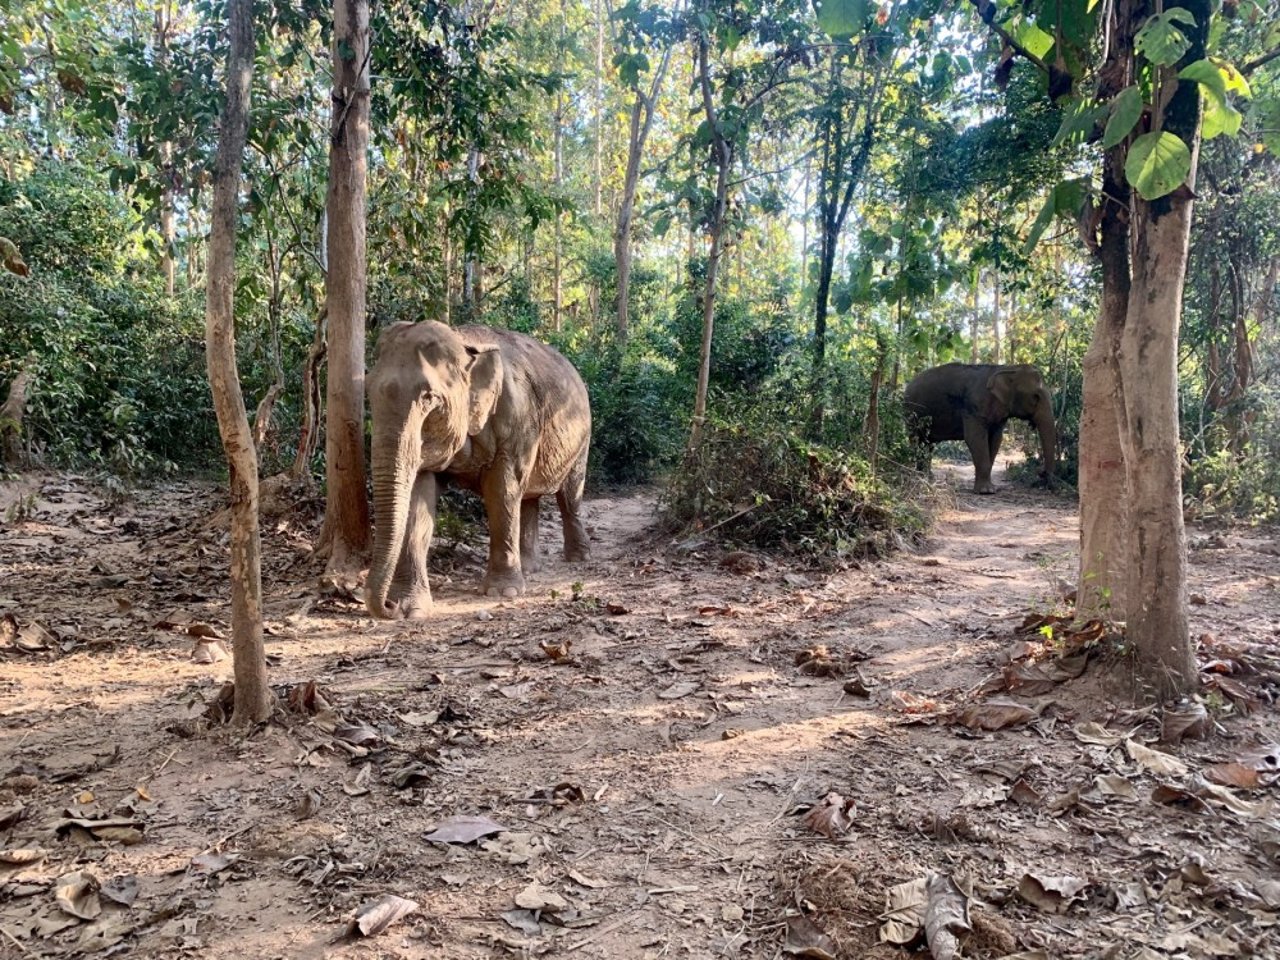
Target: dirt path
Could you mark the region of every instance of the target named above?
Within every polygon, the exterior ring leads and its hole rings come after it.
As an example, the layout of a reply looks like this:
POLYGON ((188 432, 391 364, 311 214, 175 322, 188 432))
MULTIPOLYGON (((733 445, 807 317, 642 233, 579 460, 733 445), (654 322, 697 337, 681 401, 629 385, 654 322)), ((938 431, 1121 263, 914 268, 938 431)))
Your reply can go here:
MULTIPOLYGON (((1280 838, 1265 790, 1238 793, 1238 808, 1191 798, 1159 806, 1150 791, 1278 738, 1269 706, 1242 720, 1223 696, 1209 702, 1220 722, 1214 738, 1171 748, 1191 768, 1155 776, 1124 748, 1123 735, 1152 740, 1158 730, 1147 714, 1116 715, 1089 673, 1028 702, 1040 716, 1019 728, 989 733, 941 723, 932 711, 974 703, 1028 611, 1051 612, 1075 565, 1075 507, 1061 495, 1004 488, 996 498, 971 495, 963 470, 952 477, 957 497, 927 549, 828 578, 749 555, 654 541, 651 494, 593 499, 589 522, 597 558, 580 568, 560 562, 558 525, 544 515, 544 546, 552 559, 521 600, 496 604, 475 595, 478 552, 458 549, 436 588, 437 615, 424 623, 377 624, 346 598, 316 599, 309 527, 273 527, 265 578, 273 682, 290 689, 313 681, 334 710, 232 744, 197 720, 231 665, 194 663, 187 623, 225 624, 224 535, 192 524, 220 495, 201 485, 177 485, 114 508, 82 480, 51 476, 0 487, 0 606, 25 632, 0 650, 0 851, 41 847, 43 859, 0 869, 0 957, 60 956, 101 947, 139 957, 779 957, 798 905, 836 938, 839 957, 905 957, 900 947, 875 943, 886 889, 934 871, 953 874, 975 898, 969 956, 990 957, 1040 948, 1046 956, 1275 956, 1280 838), (355 908, 387 892, 414 900, 421 909, 365 943, 331 942, 355 908), (78 870, 106 885, 91 923, 56 907, 55 883, 78 870), (851 801, 852 829, 837 843, 804 826, 802 813, 831 790, 851 801), (485 816, 508 828, 477 846, 427 842, 426 834, 456 815, 485 816), (1028 874, 1068 890, 1059 915, 1025 892, 1028 874), (807 673, 796 654, 824 644, 844 677, 807 673), (1084 720, 1114 721, 1115 741, 1083 742, 1075 731, 1084 720), (856 669, 872 685, 869 699, 842 692, 856 669), (115 833, 91 822, 120 817, 115 833)), ((1193 532, 1197 629, 1265 651, 1277 644, 1276 538, 1193 532)))

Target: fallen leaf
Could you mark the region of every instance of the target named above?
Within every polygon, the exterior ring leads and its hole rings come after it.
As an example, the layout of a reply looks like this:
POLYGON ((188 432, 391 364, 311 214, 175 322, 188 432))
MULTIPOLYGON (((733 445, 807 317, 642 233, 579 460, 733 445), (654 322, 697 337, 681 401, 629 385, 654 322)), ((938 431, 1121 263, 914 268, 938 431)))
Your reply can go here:
POLYGON ((890 887, 886 892, 886 909, 880 916, 879 941, 905 946, 914 942, 923 930, 924 916, 928 901, 928 876, 890 887))
POLYGON ((480 849, 497 856, 510 865, 524 865, 546 853, 548 848, 544 839, 537 834, 526 832, 511 831, 480 842, 480 849))
POLYGON ((1179 807, 1200 812, 1207 810, 1206 802, 1192 792, 1176 786, 1165 784, 1159 784, 1152 790, 1151 799, 1156 804, 1179 807))
POLYGON ((130 818, 91 819, 81 818, 68 818, 55 823, 55 832, 60 836, 65 836, 74 829, 79 829, 87 832, 98 841, 119 842, 125 845, 131 845, 142 842, 144 825, 142 821, 130 818))
POLYGON ((992 731, 1027 723, 1037 718, 1038 713, 1028 706, 1011 701, 991 700, 968 705, 960 710, 955 717, 956 722, 970 729, 978 729, 992 731))
POLYGON ((835 960, 838 948, 833 940, 813 921, 801 914, 788 919, 786 936, 783 946, 783 952, 789 955, 817 960, 835 960))
POLYGON ((436 829, 424 838, 429 842, 463 844, 468 844, 486 836, 507 831, 509 829, 487 817, 462 815, 448 818, 437 825, 436 829))
MULTIPOLYGON (((429 781, 432 775, 431 769, 422 763, 412 762, 391 772, 390 779, 394 787, 398 789, 406 789, 420 784, 429 781)), ((345 791, 354 797, 363 794, 350 791, 345 791)), ((351 788, 355 790, 361 790, 359 786, 351 788)), ((363 789, 361 793, 367 793, 368 789, 363 789)))
POLYGON ((1204 739, 1213 727, 1207 710, 1201 703, 1188 700, 1164 711, 1162 719, 1161 742, 1172 745, 1180 744, 1184 739, 1204 739))
POLYGON ((1177 758, 1165 753, 1151 749, 1130 738, 1125 740, 1125 746, 1130 758, 1150 772, 1162 776, 1182 776, 1188 772, 1188 766, 1177 758))
POLYGON ((119 905, 126 907, 131 907, 139 895, 140 887, 137 876, 130 874, 116 877, 101 886, 100 895, 119 905))
POLYGON ((926 885, 927 901, 923 921, 927 941, 934 960, 952 960, 959 955, 960 939, 972 931, 968 913, 968 899, 948 874, 929 874, 926 885))
POLYGON ((1254 802, 1245 801, 1235 796, 1224 786, 1213 784, 1197 778, 1194 788, 1197 797, 1222 806, 1241 816, 1257 818, 1269 817, 1273 811, 1272 803, 1266 801, 1254 802))
POLYGON ((549 659, 555 662, 561 662, 567 660, 571 655, 572 639, 566 638, 559 641, 539 640, 539 646, 549 659))
POLYGON ((541 927, 533 910, 525 909, 507 910, 499 915, 511 927, 529 936, 538 936, 541 932, 541 927))
POLYGON ((745 911, 742 906, 735 904, 727 904, 722 907, 720 915, 722 921, 729 923, 737 923, 742 921, 745 916, 745 911))
POLYGON ((823 799, 806 813, 802 821, 805 826, 833 840, 838 839, 846 835, 852 826, 853 799, 847 799, 837 793, 832 792, 827 794, 823 799))
POLYGON ((893 705, 903 713, 912 714, 924 714, 936 712, 939 708, 938 703, 933 699, 917 695, 907 691, 895 691, 890 694, 893 705))
POLYGON ((322 796, 317 789, 311 788, 295 803, 294 814, 297 819, 302 820, 311 818, 318 812, 322 804, 322 796))
POLYGON ((403 917, 418 910, 418 903, 390 894, 385 895, 360 907, 346 926, 345 933, 348 937, 358 935, 366 937, 376 936, 403 917))
POLYGON ((209 624, 197 622, 193 622, 186 626, 186 632, 193 637, 212 640, 221 640, 225 638, 218 630, 209 624))
POLYGON ((1052 691, 1058 682, 1039 663, 1011 662, 1002 670, 1003 685, 1004 689, 1030 696, 1040 695, 1052 691))
POLYGON ((8 866, 24 866, 40 862, 46 858, 48 853, 44 848, 20 848, 5 850, 0 850, 0 864, 8 866))
POLYGON ((1261 785, 1261 776, 1258 770, 1237 762, 1212 765, 1204 770, 1204 777, 1211 782, 1225 786, 1243 789, 1258 789, 1261 785))
POLYGON ((1116 745, 1125 739, 1123 735, 1109 731, 1099 723, 1095 721, 1089 721, 1075 726, 1072 731, 1076 739, 1084 743, 1098 746, 1111 747, 1116 745))
POLYGON ((1106 796, 1115 796, 1127 800, 1137 800, 1137 792, 1132 782, 1123 776, 1115 775, 1101 775, 1094 778, 1094 784, 1098 792, 1106 796))
POLYGON ((381 736, 377 730, 368 724, 358 722, 347 724, 340 724, 333 729, 332 734, 336 739, 358 747, 375 747, 381 743, 381 736))
POLYGON ((569 902, 562 896, 550 888, 536 881, 531 883, 518 893, 514 899, 516 906, 527 910, 557 912, 563 911, 569 908, 569 902))
POLYGON ((236 863, 241 857, 236 854, 226 854, 214 852, 208 852, 194 856, 191 861, 191 865, 200 873, 208 875, 213 875, 227 869, 236 863))
POLYGON ((629 608, 619 603, 613 602, 607 602, 605 605, 606 612, 614 616, 619 616, 631 613, 629 608))
POLYGON ((194 645, 190 657, 191 661, 198 664, 215 664, 227 659, 229 655, 226 649, 220 640, 212 639, 198 639, 194 645))
POLYGON ((1038 806, 1043 800, 1043 793, 1038 790, 1025 779, 1019 778, 1012 785, 1009 791, 1009 798, 1015 802, 1027 806, 1038 806))
POLYGON ((1086 880, 1069 876, 1046 876, 1028 872, 1020 879, 1017 890, 1020 897, 1032 905, 1045 912, 1054 913, 1061 913, 1068 909, 1073 902, 1082 898, 1090 883, 1086 880))
POLYGON ((844 693, 863 698, 869 698, 871 695, 871 688, 874 683, 859 675, 847 681, 846 681, 842 688, 844 693))
POLYGON ((87 871, 78 871, 59 878, 55 885, 55 902, 62 911, 74 917, 88 921, 94 920, 101 912, 101 905, 98 894, 100 883, 95 876, 87 871))
POLYGON ((673 684, 658 693, 657 696, 660 699, 669 700, 680 699, 697 691, 700 686, 700 682, 696 681, 681 681, 673 684))

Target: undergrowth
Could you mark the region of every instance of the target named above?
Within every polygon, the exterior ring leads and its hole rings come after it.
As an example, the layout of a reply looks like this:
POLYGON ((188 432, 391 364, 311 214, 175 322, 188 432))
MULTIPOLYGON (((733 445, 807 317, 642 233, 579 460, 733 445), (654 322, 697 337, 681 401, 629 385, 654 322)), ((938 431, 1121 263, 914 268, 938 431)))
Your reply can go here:
POLYGON ((709 422, 697 456, 688 456, 667 484, 661 507, 667 529, 714 534, 726 541, 789 555, 820 566, 837 567, 858 559, 881 557, 922 538, 929 524, 931 499, 920 479, 894 469, 877 473, 861 455, 803 441, 791 424, 709 422))

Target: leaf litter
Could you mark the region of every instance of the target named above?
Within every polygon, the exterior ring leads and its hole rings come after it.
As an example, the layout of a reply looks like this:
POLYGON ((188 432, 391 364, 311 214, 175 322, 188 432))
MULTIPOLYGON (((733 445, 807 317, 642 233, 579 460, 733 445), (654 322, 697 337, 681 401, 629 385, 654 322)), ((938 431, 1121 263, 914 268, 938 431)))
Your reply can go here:
MULTIPOLYGON (((806 576, 744 577, 691 556, 612 562, 588 591, 627 611, 522 598, 485 622, 443 587, 433 620, 377 634, 355 604, 307 606, 315 578, 280 531, 266 563, 269 620, 288 625, 288 643, 267 632, 283 678, 315 677, 278 686, 292 720, 229 748, 206 729, 169 730, 189 715, 181 696, 229 715, 209 666, 189 663, 190 625, 226 623, 218 531, 192 536, 163 496, 140 505, 143 529, 164 530, 147 562, 104 560, 102 578, 128 568, 128 608, 115 579, 96 588, 91 616, 0 571, 0 594, 12 596, 16 631, 38 610, 47 650, 6 654, 30 697, 16 712, 0 702, 22 745, 0 777, 9 859, 0 854, 0 925, 50 955, 80 942, 155 951, 162 929, 172 944, 205 942, 210 897, 269 955, 290 955, 287 938, 355 914, 394 870, 398 891, 424 906, 408 935, 442 939, 458 955, 478 943, 535 955, 556 944, 640 957, 653 936, 695 955, 777 956, 871 956, 887 889, 922 876, 975 877, 966 933, 957 910, 938 912, 929 946, 953 936, 965 956, 1081 957, 1119 943, 1197 955, 1238 948, 1268 954, 1280 900, 1273 876, 1280 838, 1270 806, 1279 737, 1265 693, 1276 658, 1270 636, 1229 622, 1234 570, 1216 556, 1207 615, 1214 639, 1200 641, 1205 681, 1194 707, 1138 716, 1115 710, 1090 684, 1109 631, 1048 625, 1061 650, 1039 632, 1013 635, 1021 655, 1002 660, 1021 599, 1006 598, 957 551, 944 568, 946 582, 921 584, 919 560, 905 556, 825 584, 806 576), (876 654, 857 693, 801 674, 793 653, 852 636, 876 654), (84 869, 72 851, 89 852, 101 913, 90 922, 55 908, 54 880, 84 869), (597 638, 567 671, 521 653, 521 643, 564 630, 567 621, 597 638), (1022 877, 1089 879, 1061 912, 1040 910, 1017 893, 1022 877), (931 600, 984 612, 970 621, 934 612, 932 636, 873 625, 931 600), (842 843, 786 817, 798 796, 839 796, 826 809, 842 843), (539 907, 510 928, 501 915, 535 882, 570 904, 558 913, 539 907), (73 743, 97 743, 108 721, 125 749, 106 765, 60 757, 73 743), (421 841, 475 810, 491 811, 495 832, 421 841), (663 618, 664 601, 707 618, 715 643, 687 644, 688 621, 663 618), (1015 683, 982 700, 983 661, 1015 683), (1152 802, 1157 787, 1178 791, 1192 810, 1152 802), (506 697, 483 671, 506 671, 506 684, 535 683, 506 697), (113 646, 85 654, 97 618, 113 646), (599 926, 573 938, 548 918, 599 926), (189 864, 204 843, 213 857, 211 875, 189 864), (61 658, 66 678, 39 675, 44 658, 61 658), (135 714, 117 689, 149 690, 135 714), (675 889, 634 906, 633 891, 675 889), (206 837, 182 851, 174 840, 193 831, 206 837), (681 682, 695 686, 668 700, 655 695, 681 682), (218 841, 247 826, 235 853, 218 841), (780 622, 800 640, 774 641, 780 622), (234 901, 252 888, 253 914, 234 901), (12 911, 36 908, 29 926, 12 911), (150 632, 160 613, 174 627, 150 632), (50 851, 23 863, 22 850, 50 851)), ((1010 544, 1060 526, 1069 542, 1067 515, 1014 491, 990 515, 1010 544)), ((73 534, 49 553, 50 563, 88 568, 112 537, 73 534)), ((1264 590, 1250 609, 1277 611, 1264 590)))

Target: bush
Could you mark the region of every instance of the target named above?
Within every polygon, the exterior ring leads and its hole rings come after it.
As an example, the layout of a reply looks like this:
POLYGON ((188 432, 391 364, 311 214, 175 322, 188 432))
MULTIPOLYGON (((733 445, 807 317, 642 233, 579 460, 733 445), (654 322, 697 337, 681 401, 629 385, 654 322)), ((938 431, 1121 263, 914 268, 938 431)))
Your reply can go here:
POLYGON ((717 419, 708 423, 700 451, 676 471, 664 496, 663 511, 668 525, 675 529, 717 531, 723 536, 742 544, 791 555, 825 566, 838 566, 858 558, 882 556, 924 535, 929 516, 908 474, 875 472, 861 455, 803 441, 796 423, 779 422, 768 410, 759 410, 733 422, 717 419))

